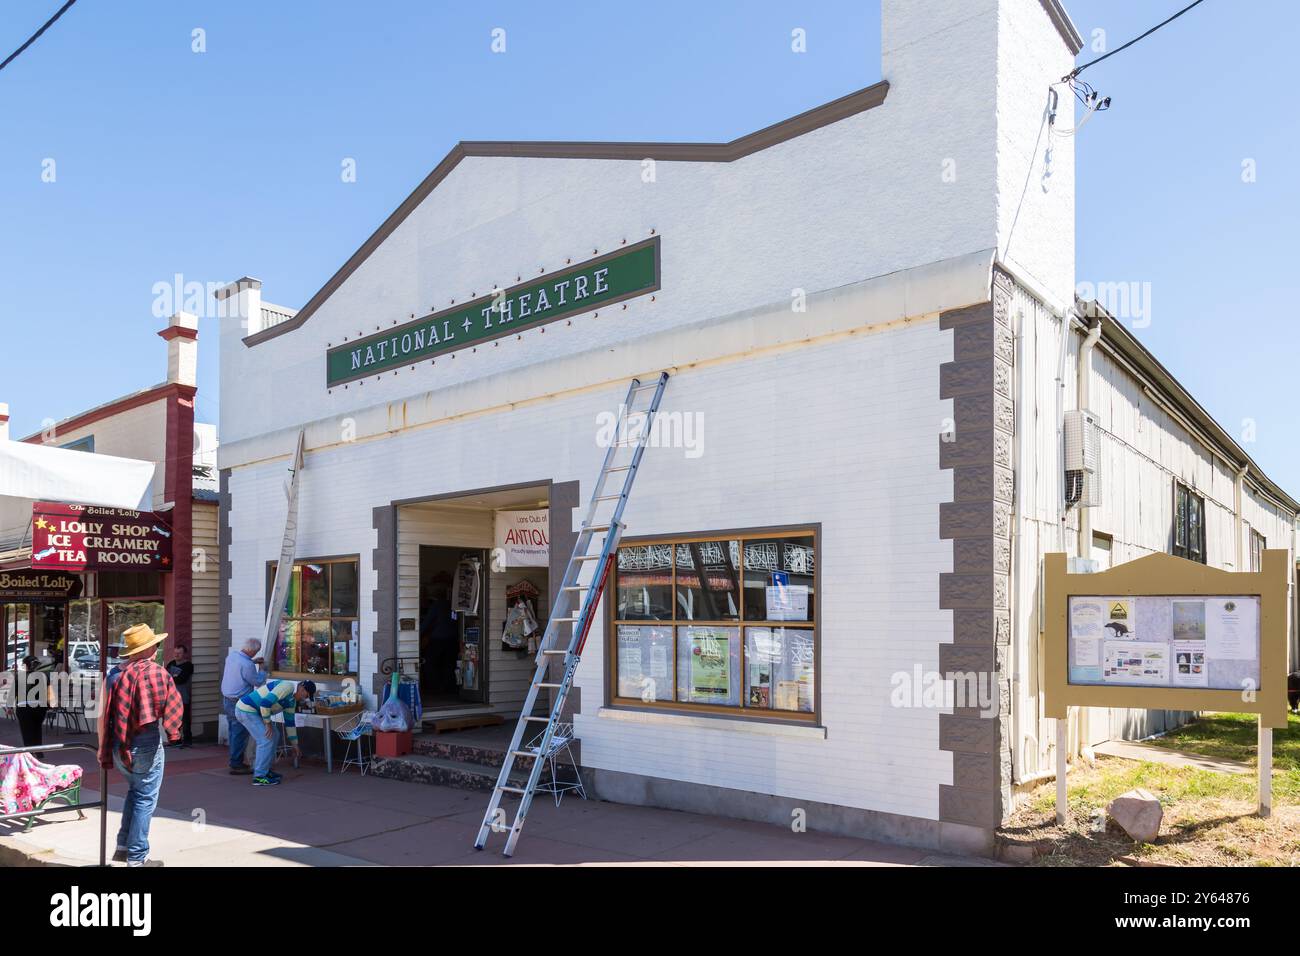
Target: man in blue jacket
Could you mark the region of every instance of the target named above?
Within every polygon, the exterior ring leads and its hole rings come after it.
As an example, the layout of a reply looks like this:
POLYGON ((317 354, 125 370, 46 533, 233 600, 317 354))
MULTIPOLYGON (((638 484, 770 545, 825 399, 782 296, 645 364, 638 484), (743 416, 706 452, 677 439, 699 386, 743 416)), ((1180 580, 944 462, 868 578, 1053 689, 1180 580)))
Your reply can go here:
POLYGON ((262 646, 259 639, 247 639, 240 649, 231 649, 226 660, 221 687, 223 709, 227 719, 227 731, 229 739, 229 762, 231 775, 250 775, 253 771, 243 759, 250 735, 236 715, 236 706, 239 700, 255 688, 264 685, 269 675, 261 668, 264 659, 255 656, 262 646))

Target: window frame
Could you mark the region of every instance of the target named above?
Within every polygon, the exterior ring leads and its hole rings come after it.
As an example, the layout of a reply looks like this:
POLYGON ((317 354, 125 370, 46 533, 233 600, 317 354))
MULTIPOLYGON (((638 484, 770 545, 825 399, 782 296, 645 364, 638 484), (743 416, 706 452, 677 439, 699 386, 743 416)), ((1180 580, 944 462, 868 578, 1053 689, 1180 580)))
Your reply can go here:
POLYGON ((1249 528, 1250 533, 1249 537, 1248 570, 1252 572, 1263 571, 1263 554, 1267 547, 1267 538, 1255 528, 1249 528))
POLYGON ((1173 491, 1172 531, 1170 542, 1170 553, 1175 556, 1208 566, 1206 542, 1206 516, 1205 497, 1190 486, 1180 481, 1174 480, 1173 491), (1197 545, 1199 549, 1199 556, 1193 555, 1191 541, 1191 504, 1194 500, 1197 504, 1200 516, 1197 545), (1185 544, 1180 547, 1178 539, 1180 529, 1179 510, 1179 495, 1186 495, 1189 506, 1184 514, 1182 531, 1185 544))
POLYGON ((612 554, 605 596, 605 707, 616 709, 775 723, 821 726, 822 634, 822 600, 821 523, 623 537, 612 554), (745 543, 752 539, 811 537, 814 556, 812 621, 802 622, 745 619, 745 543), (813 710, 808 712, 753 708, 746 706, 747 643, 746 627, 779 626, 812 632, 814 647, 813 710), (739 587, 737 619, 713 621, 680 618, 677 597, 677 544, 738 540, 740 560, 736 570, 739 587), (739 635, 739 705, 678 701, 678 628, 703 627, 736 629, 739 635), (660 544, 671 546, 672 618, 661 620, 617 620, 618 592, 618 549, 660 544), (672 700, 647 701, 618 696, 618 628, 622 626, 655 626, 668 628, 672 634, 672 700))
MULTIPOLYGON (((357 669, 342 673, 316 673, 300 670, 283 670, 275 667, 274 648, 263 648, 263 654, 267 656, 268 672, 272 677, 296 680, 343 680, 348 678, 359 679, 360 634, 359 623, 361 616, 361 563, 359 554, 321 557, 294 558, 294 566, 317 565, 355 564, 357 577, 357 606, 355 615, 320 618, 302 617, 300 605, 297 614, 285 614, 281 621, 329 621, 332 635, 334 623, 338 621, 358 621, 358 660, 354 662, 357 669)), ((263 607, 269 611, 278 560, 267 560, 266 565, 266 590, 263 607)), ((331 570, 330 583, 332 604, 333 588, 333 579, 331 570)), ((333 641, 331 637, 331 668, 332 664, 333 641)), ((299 594, 300 601, 304 590, 300 587, 299 594)), ((303 664, 299 657, 297 665, 303 664)))

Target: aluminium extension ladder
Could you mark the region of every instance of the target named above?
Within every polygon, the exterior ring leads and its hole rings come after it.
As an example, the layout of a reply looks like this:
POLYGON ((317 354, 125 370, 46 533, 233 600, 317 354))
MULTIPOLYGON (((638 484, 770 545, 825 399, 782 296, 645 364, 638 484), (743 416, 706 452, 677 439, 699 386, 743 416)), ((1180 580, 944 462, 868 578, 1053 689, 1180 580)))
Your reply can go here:
POLYGON ((620 408, 614 440, 610 442, 567 566, 538 651, 535 673, 474 845, 483 850, 491 832, 505 831, 502 801, 507 795, 519 799, 503 853, 508 857, 512 855, 534 798, 556 727, 562 714, 623 528, 622 517, 669 375, 663 371, 655 382, 646 384, 634 379, 620 408), (517 758, 533 759, 525 786, 512 786, 511 775, 517 758), (532 715, 541 690, 554 691, 548 716, 532 715), (523 743, 529 727, 544 723, 542 734, 526 749, 523 743), (562 658, 563 675, 558 682, 548 680, 551 661, 562 658), (643 415, 634 438, 629 438, 628 420, 631 415, 643 415), (634 409, 633 402, 643 392, 651 392, 649 406, 634 409), (585 584, 580 579, 588 565, 594 565, 594 573, 585 584), (624 448, 631 449, 631 460, 619 460, 618 454, 624 448), (622 476, 616 491, 608 485, 612 475, 622 476), (596 518, 604 506, 613 506, 607 517, 596 518), (567 639, 561 637, 565 625, 572 626, 567 639))

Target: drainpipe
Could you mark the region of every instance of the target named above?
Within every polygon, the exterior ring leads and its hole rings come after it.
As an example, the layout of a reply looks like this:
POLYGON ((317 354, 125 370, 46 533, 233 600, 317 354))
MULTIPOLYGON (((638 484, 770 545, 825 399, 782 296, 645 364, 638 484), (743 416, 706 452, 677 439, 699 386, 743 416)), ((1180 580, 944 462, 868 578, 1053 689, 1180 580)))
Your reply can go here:
POLYGON ((1244 481, 1249 465, 1242 464, 1236 475, 1234 485, 1234 508, 1236 545, 1235 550, 1235 570, 1240 571, 1247 570, 1244 566, 1244 518, 1242 506, 1243 502, 1244 481))
MULTIPOLYGON (((1081 410, 1089 410, 1090 400, 1091 354, 1101 335, 1101 320, 1096 320, 1089 330, 1080 346, 1077 364, 1077 407, 1081 410)), ((1092 542, 1091 509, 1080 507, 1079 512, 1078 555, 1082 558, 1090 557, 1092 542)))

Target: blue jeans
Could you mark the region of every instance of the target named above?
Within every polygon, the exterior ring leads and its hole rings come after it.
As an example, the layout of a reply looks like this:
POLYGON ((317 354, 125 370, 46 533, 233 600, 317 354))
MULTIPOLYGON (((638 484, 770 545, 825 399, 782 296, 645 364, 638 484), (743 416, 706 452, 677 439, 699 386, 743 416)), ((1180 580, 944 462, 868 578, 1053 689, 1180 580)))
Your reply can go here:
POLYGON ((156 808, 164 774, 165 753, 162 741, 153 749, 131 748, 132 768, 127 770, 115 749, 113 756, 114 764, 126 780, 129 788, 124 801, 121 818, 121 824, 117 837, 117 848, 126 848, 128 863, 140 863, 147 860, 149 848, 148 837, 151 820, 156 808))
POLYGON ((236 701, 223 697, 223 708, 227 721, 227 727, 229 746, 229 765, 233 769, 245 766, 244 757, 249 734, 237 718, 236 709, 236 701))
POLYGON ((254 762, 254 777, 265 777, 270 773, 275 753, 275 735, 273 731, 269 738, 266 732, 268 724, 263 721, 259 714, 237 710, 236 715, 241 726, 253 740, 256 748, 254 762))

